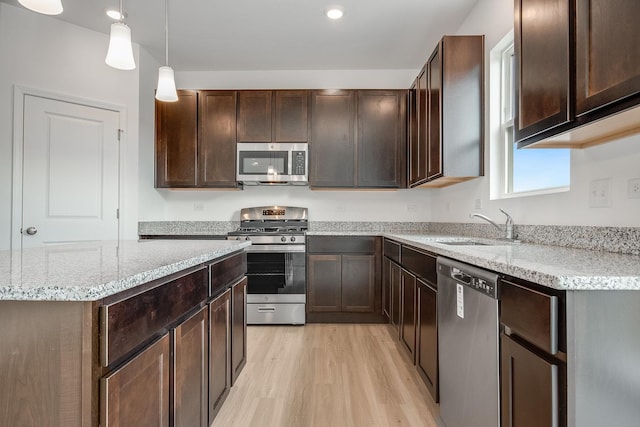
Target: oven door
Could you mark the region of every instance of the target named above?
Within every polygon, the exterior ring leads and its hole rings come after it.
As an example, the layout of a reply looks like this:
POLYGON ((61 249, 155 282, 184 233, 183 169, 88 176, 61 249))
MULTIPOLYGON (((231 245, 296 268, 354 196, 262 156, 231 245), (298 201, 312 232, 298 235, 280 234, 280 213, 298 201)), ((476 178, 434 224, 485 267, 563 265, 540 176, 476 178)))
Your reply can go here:
POLYGON ((286 303, 304 303, 306 299, 305 293, 306 289, 306 254, 304 245, 253 245, 246 248, 247 256, 247 303, 281 302, 286 303))

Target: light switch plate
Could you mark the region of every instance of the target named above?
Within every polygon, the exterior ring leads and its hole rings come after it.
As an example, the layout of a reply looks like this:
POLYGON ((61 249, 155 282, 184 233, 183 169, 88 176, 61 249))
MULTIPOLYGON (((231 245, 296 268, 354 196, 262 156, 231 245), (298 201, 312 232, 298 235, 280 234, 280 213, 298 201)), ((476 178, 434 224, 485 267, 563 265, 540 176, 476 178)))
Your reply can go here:
POLYGON ((640 198, 640 178, 637 178, 633 179, 629 179, 628 184, 628 198, 640 198))
POLYGON ((590 182, 589 197, 589 206, 593 208, 602 208, 611 207, 611 178, 606 178, 604 179, 594 180, 590 182))

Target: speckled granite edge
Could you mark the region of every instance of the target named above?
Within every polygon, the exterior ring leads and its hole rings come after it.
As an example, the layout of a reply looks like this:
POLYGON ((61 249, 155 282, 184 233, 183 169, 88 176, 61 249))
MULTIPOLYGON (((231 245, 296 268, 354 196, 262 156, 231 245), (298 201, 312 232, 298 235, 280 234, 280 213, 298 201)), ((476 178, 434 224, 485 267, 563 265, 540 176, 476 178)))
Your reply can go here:
POLYGON ((239 221, 144 221, 138 223, 138 236, 169 235, 225 235, 229 232, 237 229, 239 225, 239 221))
POLYGON ((394 233, 425 233, 429 232, 429 223, 423 222, 359 222, 355 221, 351 222, 329 222, 313 221, 309 223, 309 232, 372 232, 381 233, 385 232, 394 233))
MULTIPOLYGON (((614 227, 580 226, 534 225, 515 225, 515 232, 520 240, 526 243, 539 244, 618 253, 625 254, 640 255, 640 227, 614 227)), ((486 224, 462 223, 441 223, 431 222, 429 231, 433 233, 458 235, 487 238, 494 238, 501 237, 498 232, 493 226, 486 224)))

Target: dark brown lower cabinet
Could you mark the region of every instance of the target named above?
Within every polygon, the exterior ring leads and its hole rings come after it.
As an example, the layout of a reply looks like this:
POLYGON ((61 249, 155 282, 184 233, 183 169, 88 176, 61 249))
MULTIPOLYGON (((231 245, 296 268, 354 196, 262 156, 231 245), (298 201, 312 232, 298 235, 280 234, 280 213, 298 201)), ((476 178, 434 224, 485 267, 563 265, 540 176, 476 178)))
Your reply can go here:
POLYGON ((424 281, 417 279, 417 314, 416 324, 417 328, 416 335, 416 366, 428 389, 435 401, 439 402, 438 383, 438 345, 437 322, 437 291, 435 287, 424 281))
POLYGON ((342 255, 342 287, 341 289, 342 311, 372 313, 376 310, 375 304, 376 280, 376 255, 342 255))
POLYGON ((550 361, 515 341, 509 336, 501 334, 501 387, 502 427, 555 427, 562 426, 560 412, 562 373, 563 371, 557 362, 550 361))
POLYGON ((340 255, 330 254, 314 254, 307 256, 307 262, 308 282, 307 291, 308 299, 307 310, 310 312, 337 312, 341 311, 342 304, 341 300, 342 290, 342 264, 340 255))
POLYGON ((402 296, 401 291, 401 267, 397 264, 391 261, 390 274, 390 283, 391 305, 391 312, 390 316, 391 322, 399 331, 401 323, 402 296))
POLYGON ((123 366, 101 380, 101 426, 119 427, 132 426, 169 427, 169 398, 170 344, 169 333, 161 338, 129 361, 123 366))
POLYGON ((416 284, 416 277, 402 268, 401 275, 402 309, 401 318, 400 339, 409 352, 411 358, 413 362, 415 358, 416 328, 415 320, 416 284))
POLYGON ((246 277, 231 286, 231 303, 232 307, 231 330, 231 385, 235 384, 238 376, 246 364, 246 296, 247 280, 246 277))
POLYGON ((231 291, 227 290, 221 295, 214 299, 209 305, 209 423, 210 425, 219 411, 229 392, 231 386, 230 371, 230 337, 231 291))
POLYGON ((208 427, 208 383, 207 379, 208 365, 208 309, 206 306, 191 317, 176 327, 173 331, 173 427, 208 427))

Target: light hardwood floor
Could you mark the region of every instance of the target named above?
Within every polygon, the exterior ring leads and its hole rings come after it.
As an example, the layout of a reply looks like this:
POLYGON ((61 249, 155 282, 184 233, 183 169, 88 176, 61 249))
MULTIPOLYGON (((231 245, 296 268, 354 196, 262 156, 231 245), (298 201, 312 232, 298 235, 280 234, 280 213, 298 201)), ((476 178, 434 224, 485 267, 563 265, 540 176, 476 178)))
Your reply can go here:
POLYGON ((388 426, 435 427, 436 406, 414 367, 397 339, 397 332, 388 325, 310 324, 304 326, 249 326, 247 341, 248 362, 212 425, 216 427, 240 426, 305 427, 333 427, 346 426, 361 427, 388 426))

